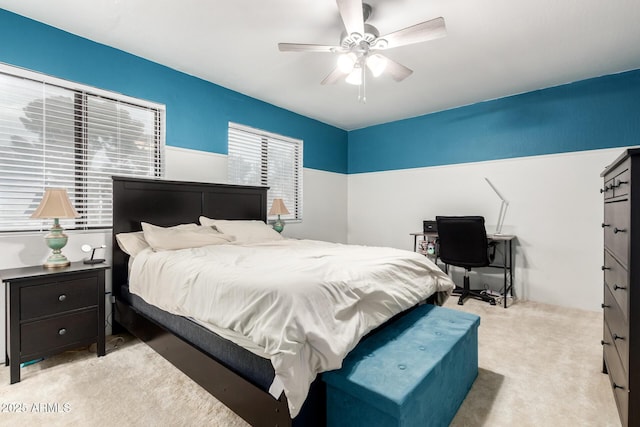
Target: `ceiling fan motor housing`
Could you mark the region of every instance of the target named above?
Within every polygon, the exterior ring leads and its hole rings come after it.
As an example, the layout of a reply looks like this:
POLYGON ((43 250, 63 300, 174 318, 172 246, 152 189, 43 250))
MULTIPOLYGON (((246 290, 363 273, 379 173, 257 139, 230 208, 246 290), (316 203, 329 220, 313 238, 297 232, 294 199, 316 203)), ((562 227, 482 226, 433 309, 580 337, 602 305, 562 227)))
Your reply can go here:
POLYGON ((367 51, 370 48, 374 47, 380 34, 378 30, 372 25, 364 23, 365 34, 361 36, 357 34, 353 34, 349 35, 344 32, 342 33, 341 40, 340 44, 344 49, 351 50, 355 47, 361 46, 360 47, 364 48, 365 46, 367 51))

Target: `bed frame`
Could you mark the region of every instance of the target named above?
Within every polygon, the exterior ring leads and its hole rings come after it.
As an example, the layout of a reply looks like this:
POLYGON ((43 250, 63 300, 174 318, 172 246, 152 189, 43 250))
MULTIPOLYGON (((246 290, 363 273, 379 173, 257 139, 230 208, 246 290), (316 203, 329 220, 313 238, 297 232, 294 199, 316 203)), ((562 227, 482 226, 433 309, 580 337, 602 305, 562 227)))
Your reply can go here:
MULTIPOLYGON (((230 368, 233 364, 217 358, 188 339, 169 330, 166 326, 146 315, 130 301, 127 282, 128 256, 118 246, 115 237, 118 233, 141 231, 141 221, 161 226, 171 226, 183 223, 197 223, 200 215, 218 219, 266 220, 268 187, 257 187, 117 177, 113 177, 113 222, 112 287, 115 300, 113 333, 125 329, 144 342, 192 379, 252 426, 301 426, 310 427, 326 425, 326 386, 319 375, 312 384, 307 398, 295 419, 291 420, 286 398, 283 394, 278 400, 271 396, 265 388, 254 383, 239 369, 230 368)), ((247 350, 230 342, 225 342, 237 355, 258 358, 247 350)), ((207 330, 213 340, 225 340, 207 330)), ((432 295, 426 302, 434 304, 436 300, 432 295)), ((397 315, 401 316, 408 313, 411 309, 397 315)))
MULTIPOLYGON (((113 248, 112 285, 115 298, 114 315, 114 333, 124 328, 148 345, 241 417, 253 426, 325 425, 325 396, 323 383, 317 379, 315 390, 306 401, 302 412, 295 420, 291 420, 285 395, 276 400, 270 394, 227 367, 223 361, 217 359, 184 338, 171 332, 136 309, 123 296, 123 286, 127 286, 127 268, 128 256, 121 251, 115 239, 115 234, 142 230, 139 222, 143 221, 162 226, 170 226, 182 223, 197 223, 200 215, 218 219, 266 220, 268 188, 131 178, 113 177, 113 248)), ((238 347, 239 351, 246 351, 238 347)))

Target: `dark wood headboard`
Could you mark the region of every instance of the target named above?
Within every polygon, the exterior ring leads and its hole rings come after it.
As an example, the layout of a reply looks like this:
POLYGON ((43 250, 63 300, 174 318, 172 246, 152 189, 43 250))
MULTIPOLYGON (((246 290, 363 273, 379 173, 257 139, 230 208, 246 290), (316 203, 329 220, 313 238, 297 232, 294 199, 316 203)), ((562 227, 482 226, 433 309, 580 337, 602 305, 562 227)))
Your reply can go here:
POLYGON ((114 297, 120 296, 120 286, 127 283, 127 267, 128 257, 118 246, 115 237, 117 233, 140 231, 142 221, 161 226, 171 226, 183 223, 197 223, 200 215, 218 219, 266 220, 267 212, 267 187, 242 186, 234 185, 187 182, 135 178, 113 177, 113 199, 112 284, 114 297))

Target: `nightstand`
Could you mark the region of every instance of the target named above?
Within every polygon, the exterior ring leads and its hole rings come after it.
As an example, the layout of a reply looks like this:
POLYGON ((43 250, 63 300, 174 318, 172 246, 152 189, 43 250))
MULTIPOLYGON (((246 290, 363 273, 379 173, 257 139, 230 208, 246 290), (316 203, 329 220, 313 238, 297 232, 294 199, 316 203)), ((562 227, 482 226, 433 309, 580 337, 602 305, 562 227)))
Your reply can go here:
POLYGON ((50 269, 39 266, 10 269, 0 271, 0 276, 6 287, 6 346, 7 350, 5 365, 10 366, 10 384, 20 382, 20 364, 26 362, 97 342, 97 356, 105 356, 105 270, 111 267, 105 264, 91 265, 76 262, 67 267, 50 269))

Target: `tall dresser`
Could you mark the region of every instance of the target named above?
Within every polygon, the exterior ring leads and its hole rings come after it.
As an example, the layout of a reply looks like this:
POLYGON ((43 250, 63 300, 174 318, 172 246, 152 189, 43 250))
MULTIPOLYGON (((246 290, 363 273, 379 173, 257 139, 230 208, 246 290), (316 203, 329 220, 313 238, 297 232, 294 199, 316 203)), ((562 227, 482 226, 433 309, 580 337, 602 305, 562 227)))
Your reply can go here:
POLYGON ((604 179, 604 187, 600 190, 604 196, 604 221, 602 225, 604 234, 604 259, 602 268, 604 277, 604 301, 602 305, 604 311, 603 346, 603 371, 609 375, 622 426, 640 426, 640 149, 628 149, 604 170, 601 175, 604 179), (636 191, 632 190, 632 182, 636 183, 636 191))

